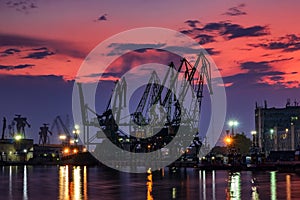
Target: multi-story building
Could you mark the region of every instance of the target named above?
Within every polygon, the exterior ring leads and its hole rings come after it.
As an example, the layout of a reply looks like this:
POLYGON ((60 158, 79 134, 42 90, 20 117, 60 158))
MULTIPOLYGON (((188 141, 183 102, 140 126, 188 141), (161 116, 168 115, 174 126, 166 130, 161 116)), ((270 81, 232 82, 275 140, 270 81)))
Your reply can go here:
POLYGON ((255 122, 256 134, 254 139, 254 143, 261 151, 267 155, 269 155, 270 151, 288 151, 297 149, 300 145, 300 106, 296 101, 292 106, 289 100, 284 108, 277 108, 273 107, 268 109, 266 101, 263 107, 256 105, 255 114, 255 122))

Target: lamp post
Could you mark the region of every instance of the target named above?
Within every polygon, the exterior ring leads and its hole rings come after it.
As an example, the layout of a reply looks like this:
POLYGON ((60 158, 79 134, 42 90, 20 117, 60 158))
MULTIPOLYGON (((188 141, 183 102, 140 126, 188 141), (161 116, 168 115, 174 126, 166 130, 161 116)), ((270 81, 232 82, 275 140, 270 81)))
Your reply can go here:
POLYGON ((251 131, 251 134, 253 138, 252 144, 254 148, 255 147, 257 146, 256 137, 257 132, 255 131, 251 131))
POLYGON ((238 121, 234 120, 230 120, 228 123, 229 127, 230 126, 232 130, 232 135, 234 135, 234 127, 237 127, 238 125, 238 121))
POLYGON ((80 129, 79 125, 75 125, 74 127, 75 129, 73 131, 74 137, 74 141, 75 145, 77 145, 79 141, 78 138, 80 132, 79 127, 80 129))

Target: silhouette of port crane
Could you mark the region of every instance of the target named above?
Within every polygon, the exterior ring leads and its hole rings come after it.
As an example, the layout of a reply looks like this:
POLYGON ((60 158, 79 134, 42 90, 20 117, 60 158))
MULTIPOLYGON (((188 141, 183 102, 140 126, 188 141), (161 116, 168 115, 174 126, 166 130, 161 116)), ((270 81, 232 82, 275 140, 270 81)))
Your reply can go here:
MULTIPOLYGON (((193 65, 184 58, 180 60, 180 64, 177 68, 173 62, 169 63, 169 68, 161 81, 159 77, 155 71, 152 72, 148 82, 145 86, 144 91, 136 108, 130 115, 130 122, 122 124, 120 112, 126 106, 126 96, 127 86, 125 78, 120 79, 115 85, 113 102, 111 97, 105 111, 101 114, 98 114, 85 103, 81 83, 78 83, 79 94, 84 132, 84 143, 89 146, 98 134, 89 137, 89 126, 100 128, 108 139, 118 146, 122 148, 122 142, 125 136, 131 146, 129 151, 136 151, 136 147, 142 148, 142 151, 148 151, 150 146, 152 151, 162 147, 172 140, 180 125, 188 126, 198 124, 197 117, 200 113, 203 92, 204 78, 206 82, 210 94, 213 94, 211 83, 211 71, 210 62, 201 51, 193 65), (165 128, 152 137, 135 137, 131 131, 138 133, 145 134, 146 130, 140 128, 150 124, 154 125, 162 120, 165 120, 163 124, 165 128), (192 88, 195 101, 191 102, 189 108, 184 108, 180 106, 191 89, 192 88), (129 126, 130 133, 125 133, 120 129, 120 125, 125 126, 129 126), (93 120, 89 120, 88 115, 90 111, 98 120, 98 124, 93 120), (179 75, 182 75, 185 81, 178 82, 179 75), (173 91, 178 91, 175 95, 173 91)), ((198 138, 194 138, 194 144, 201 145, 198 138)), ((196 131, 195 135, 199 134, 196 131)))
POLYGON ((50 131, 48 126, 49 124, 44 123, 43 126, 40 127, 40 129, 39 136, 40 134, 39 140, 39 144, 46 145, 44 144, 49 144, 50 142, 50 140, 48 134, 52 135, 52 132, 50 131))
POLYGON ((17 134, 23 136, 21 137, 26 138, 25 130, 26 124, 30 129, 31 125, 27 122, 27 118, 25 117, 21 117, 21 115, 17 114, 14 115, 17 116, 13 119, 16 123, 17 134))

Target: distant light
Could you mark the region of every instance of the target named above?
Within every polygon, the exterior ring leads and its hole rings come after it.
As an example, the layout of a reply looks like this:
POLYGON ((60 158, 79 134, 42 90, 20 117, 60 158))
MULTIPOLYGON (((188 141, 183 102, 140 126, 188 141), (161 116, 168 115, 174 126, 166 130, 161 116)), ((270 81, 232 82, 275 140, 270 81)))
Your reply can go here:
POLYGON ((239 122, 238 124, 238 121, 234 120, 230 120, 228 123, 228 124, 230 127, 234 126, 238 126, 239 122))
POLYGON ((83 148, 83 152, 86 152, 87 150, 87 148, 83 148))
POLYGON ((80 127, 77 123, 74 127, 75 129, 79 129, 80 127))
POLYGON ((73 153, 77 153, 79 151, 77 149, 73 149, 73 153))
POLYGON ((70 140, 70 144, 74 144, 74 140, 70 140))
POLYGON ((273 134, 274 133, 274 129, 270 129, 270 133, 273 134))
POLYGON ((258 133, 255 131, 251 131, 251 135, 256 135, 258 133))
POLYGON ((224 141, 226 145, 230 145, 232 142, 232 138, 230 136, 226 136, 224 139, 224 141))
POLYGON ((24 149, 23 152, 26 153, 27 153, 27 149, 24 149))
POLYGON ((287 127, 285 130, 285 132, 288 132, 289 131, 287 127))
POLYGON ((18 141, 22 139, 22 136, 20 135, 16 135, 15 137, 15 141, 16 140, 18 141))
POLYGON ((151 171, 151 169, 150 167, 147 171, 147 173, 149 173, 150 175, 151 171))
POLYGON ((69 153, 69 148, 65 148, 63 152, 65 153, 69 153))
POLYGON ((65 140, 67 138, 66 135, 60 135, 59 138, 61 140, 65 140))

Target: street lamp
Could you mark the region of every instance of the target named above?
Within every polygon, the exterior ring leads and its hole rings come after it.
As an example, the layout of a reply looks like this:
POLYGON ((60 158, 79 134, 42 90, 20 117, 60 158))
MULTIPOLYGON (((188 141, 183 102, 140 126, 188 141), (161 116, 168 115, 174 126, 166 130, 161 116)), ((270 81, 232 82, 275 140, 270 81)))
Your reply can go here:
POLYGON ((228 124, 232 129, 232 135, 234 135, 234 127, 237 127, 239 123, 237 122, 239 121, 234 120, 230 120, 228 123, 228 124))
POLYGON ((75 129, 73 131, 74 137, 74 141, 75 145, 77 145, 79 141, 78 138, 80 132, 79 127, 80 129, 79 125, 75 125, 74 127, 75 129))
POLYGON ((251 134, 253 138, 252 144, 253 142, 252 146, 253 144, 253 147, 256 147, 256 136, 257 132, 255 131, 251 131, 251 134))
POLYGON ((232 140, 231 136, 227 135, 224 139, 224 141, 227 147, 228 147, 232 144, 232 140))

